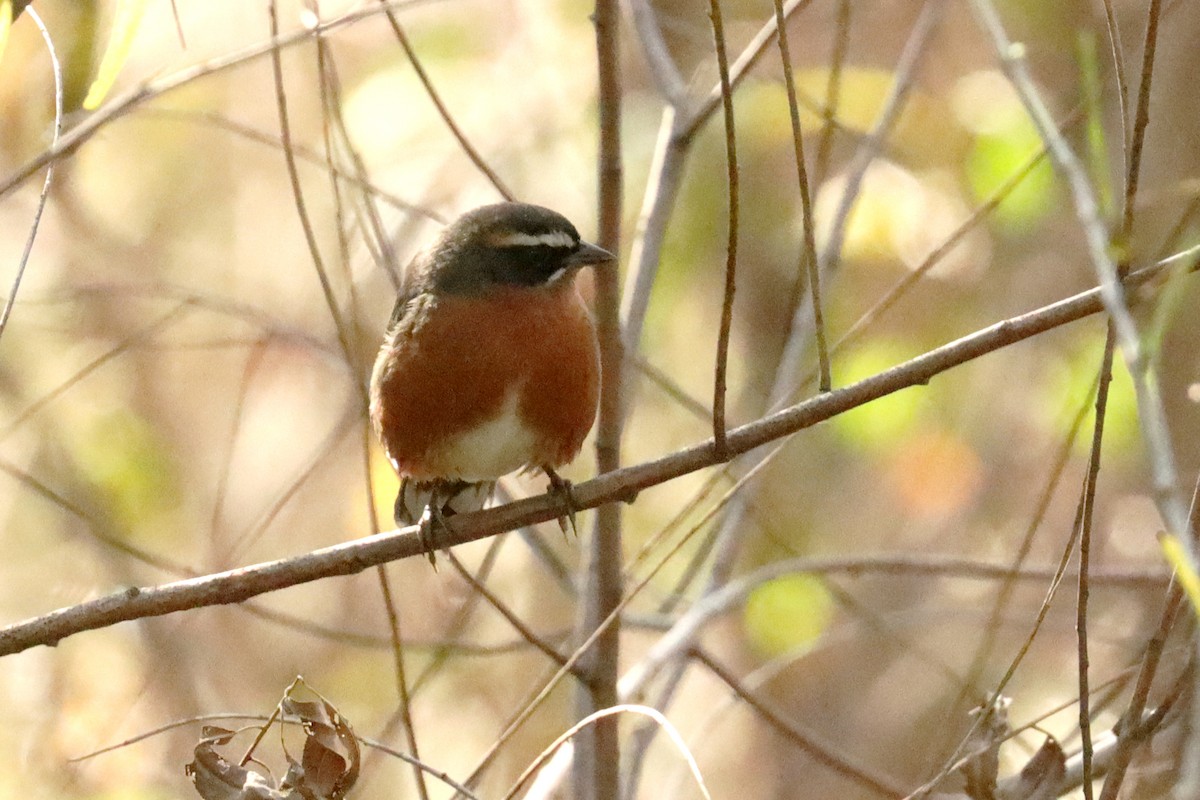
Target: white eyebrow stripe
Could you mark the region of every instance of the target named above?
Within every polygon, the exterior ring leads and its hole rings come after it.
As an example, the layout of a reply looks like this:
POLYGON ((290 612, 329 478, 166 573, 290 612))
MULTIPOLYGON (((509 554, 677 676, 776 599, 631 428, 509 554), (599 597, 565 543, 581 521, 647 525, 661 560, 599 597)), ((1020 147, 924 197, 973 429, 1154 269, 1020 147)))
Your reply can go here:
POLYGON ((560 248, 572 248, 577 244, 570 235, 563 231, 554 231, 537 235, 520 232, 512 232, 502 235, 495 244, 501 247, 532 246, 546 246, 560 248))

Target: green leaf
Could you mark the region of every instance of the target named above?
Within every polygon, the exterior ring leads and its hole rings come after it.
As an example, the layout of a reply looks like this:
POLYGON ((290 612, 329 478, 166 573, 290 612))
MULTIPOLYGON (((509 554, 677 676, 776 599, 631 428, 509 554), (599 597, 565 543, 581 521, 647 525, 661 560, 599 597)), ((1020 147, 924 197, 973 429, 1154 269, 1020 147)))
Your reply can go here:
POLYGON ((131 533, 145 532, 161 521, 162 516, 172 510, 178 502, 177 470, 169 455, 170 450, 157 431, 144 418, 123 410, 101 416, 91 425, 77 447, 76 455, 81 471, 98 492, 115 522, 124 530, 131 533))
MULTIPOLYGON (((1043 147, 1040 137, 1030 118, 1023 113, 1010 115, 1003 126, 994 131, 979 133, 967 157, 966 172, 969 184, 977 199, 981 201, 991 196, 1028 162, 1043 147)), ((1057 185, 1052 165, 1043 159, 1008 195, 997 208, 994 218, 1007 227, 1016 228, 1031 226, 1059 207, 1057 185)))

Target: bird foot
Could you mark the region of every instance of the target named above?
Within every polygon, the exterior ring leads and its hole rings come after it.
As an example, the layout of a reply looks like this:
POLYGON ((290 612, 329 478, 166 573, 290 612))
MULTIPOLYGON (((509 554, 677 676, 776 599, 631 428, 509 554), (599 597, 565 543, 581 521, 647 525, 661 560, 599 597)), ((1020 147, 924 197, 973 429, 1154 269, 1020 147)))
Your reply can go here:
POLYGON ((578 533, 576 514, 578 506, 571 481, 560 476, 552 467, 544 466, 542 468, 550 482, 548 492, 557 496, 567 508, 567 514, 558 518, 559 525, 565 538, 568 531, 568 522, 572 533, 577 537, 578 533))
MULTIPOLYGON (((432 567, 437 570, 436 552, 438 548, 438 540, 445 537, 448 532, 447 518, 457 513, 450 505, 457 493, 452 490, 447 497, 442 487, 429 487, 429 497, 420 516, 416 521, 418 540, 432 567)), ((407 488, 403 485, 397 497, 395 513, 397 524, 411 524, 411 499, 407 494, 407 488)))
POLYGON ((437 560, 436 556, 438 535, 446 531, 446 525, 445 516, 440 505, 435 498, 427 506, 418 523, 418 539, 422 549, 436 573, 437 569, 437 560))

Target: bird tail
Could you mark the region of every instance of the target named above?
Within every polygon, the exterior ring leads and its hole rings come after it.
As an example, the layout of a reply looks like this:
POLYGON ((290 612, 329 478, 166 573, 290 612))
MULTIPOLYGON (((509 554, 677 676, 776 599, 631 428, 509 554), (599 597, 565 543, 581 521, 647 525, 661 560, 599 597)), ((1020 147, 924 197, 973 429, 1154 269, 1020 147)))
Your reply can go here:
POLYGON ((418 523, 428 507, 436 503, 444 517, 481 510, 490 498, 495 486, 495 481, 471 482, 458 480, 448 481, 443 480, 423 482, 407 478, 402 478, 394 509, 395 522, 399 527, 418 523))

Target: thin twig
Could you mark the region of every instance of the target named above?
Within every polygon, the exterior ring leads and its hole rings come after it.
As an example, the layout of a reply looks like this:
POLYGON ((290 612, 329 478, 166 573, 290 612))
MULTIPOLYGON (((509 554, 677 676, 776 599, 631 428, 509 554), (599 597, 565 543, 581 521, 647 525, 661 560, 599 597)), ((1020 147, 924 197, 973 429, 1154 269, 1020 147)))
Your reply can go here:
MULTIPOLYGON (((406 744, 413 759, 420 759, 415 727, 411 712, 411 698, 405 669, 404 644, 400 626, 400 616, 397 610, 395 599, 385 565, 379 565, 375 569, 381 592, 381 597, 387 618, 398 696, 398 711, 403 722, 406 744)), ((429 795, 423 770, 415 766, 414 778, 420 800, 428 800, 429 795)), ((367 499, 372 502, 373 497, 367 499)))
MULTIPOLYGON (((729 67, 729 80, 731 88, 736 88, 762 57, 778 32, 776 19, 773 14, 757 32, 740 54, 729 67)), ((685 139, 691 139, 723 103, 723 90, 719 81, 709 92, 706 98, 679 126, 679 136, 685 139)), ((790 19, 793 14, 808 7, 814 0, 787 0, 784 11, 785 20, 790 19)), ((807 105, 825 118, 825 109, 810 100, 807 105)))
MULTIPOLYGON (((438 648, 413 682, 412 690, 415 694, 429 681, 433 679, 447 662, 454 649, 484 598, 481 594, 475 593, 470 595, 466 601, 460 605, 446 628, 445 638, 446 644, 438 648)), ((498 560, 501 548, 506 540, 506 536, 502 535, 491 540, 477 571, 472 577, 477 583, 486 583, 498 560)), ((529 640, 523 640, 527 645, 529 640)))
POLYGON ((689 143, 677 136, 679 115, 673 106, 667 106, 663 110, 641 209, 633 234, 629 257, 629 276, 621 306, 621 317, 625 347, 630 354, 637 351, 649 305, 650 294, 657 277, 666 230, 682 183, 689 143))
POLYGON ((438 113, 463 151, 471 161, 486 177, 505 200, 513 201, 516 197, 467 138, 453 118, 436 88, 433 84, 399 22, 395 12, 384 0, 380 0, 390 25, 397 40, 412 66, 426 93, 434 105, 438 113))
POLYGON ((321 70, 321 94, 325 112, 322 117, 322 128, 325 141, 325 161, 337 210, 339 242, 352 311, 351 317, 356 341, 361 341, 356 288, 356 283, 351 275, 349 246, 344 220, 343 181, 359 190, 356 208, 366 222, 362 230, 364 246, 372 253, 376 263, 382 266, 394 289, 398 291, 403 281, 392 237, 388 235, 375 203, 365 163, 346 126, 340 78, 331 58, 320 55, 330 50, 325 37, 319 35, 316 39, 320 61, 325 65, 321 70), (349 172, 340 168, 333 155, 338 145, 349 160, 353 178, 343 178, 349 172))
POLYGON ((511 609, 482 582, 478 580, 450 550, 445 550, 444 555, 454 569, 467 584, 510 624, 518 634, 558 666, 566 664, 566 658, 551 645, 539 636, 511 609))
MULTIPOLYGON (((301 185, 295 157, 291 148, 291 128, 283 76, 281 46, 275 46, 270 52, 283 151, 297 212, 328 311, 335 327, 338 341, 348 365, 354 365, 355 361, 346 330, 320 251, 315 232, 308 212, 301 185)), ((270 0, 268 6, 272 42, 279 42, 278 14, 275 0, 270 0)), ((365 388, 360 388, 360 393, 365 393, 365 388)))
POLYGON ((269 343, 268 339, 260 339, 247 353, 230 413, 229 428, 223 440, 226 446, 222 456, 215 486, 207 542, 210 552, 209 563, 213 565, 225 565, 227 557, 232 557, 232 553, 223 554, 218 551, 218 542, 221 538, 221 521, 225 506, 234 459, 245 418, 246 403, 255 377, 261 368, 269 343))
MULTIPOLYGON (((942 259, 960 242, 975 229, 1042 163, 1047 151, 1043 148, 1032 156, 1007 179, 956 228, 940 243, 929 252, 915 268, 907 272, 846 330, 835 344, 833 350, 837 352, 849 343, 855 340, 898 302, 909 290, 935 267, 942 263, 942 259)), ((1069 125, 1078 119, 1078 115, 1074 115, 1063 125, 1069 125)))
POLYGON ((829 391, 832 386, 829 354, 826 338, 820 287, 820 276, 816 246, 811 194, 805 158, 802 132, 782 0, 774 0, 778 40, 793 136, 798 185, 800 190, 804 246, 802 250, 801 265, 806 271, 814 324, 814 332, 818 358, 819 380, 819 391, 829 391))
POLYGON ((883 797, 898 798, 905 794, 905 790, 891 777, 879 774, 868 765, 857 763, 852 759, 837 752, 836 746, 829 742, 822 741, 818 734, 784 718, 773 708, 743 686, 739 678, 700 647, 694 647, 690 653, 774 729, 816 762, 846 778, 857 786, 883 797))
POLYGON ((134 348, 143 346, 161 332, 181 321, 187 315, 183 312, 190 310, 184 302, 179 302, 165 313, 126 336, 102 353, 75 371, 70 377, 17 413, 0 431, 0 442, 5 441, 23 427, 33 418, 89 376, 134 348))
MULTIPOLYGON (((234 120, 219 112, 196 109, 150 108, 142 110, 140 119, 155 118, 200 122, 243 138, 276 149, 283 149, 278 137, 249 125, 234 120)), ((350 150, 351 156, 355 158, 355 172, 350 172, 333 164, 337 178, 358 188, 367 196, 375 198, 397 209, 417 215, 440 224, 446 224, 446 218, 435 209, 406 200, 371 182, 366 174, 365 166, 360 166, 356 151, 350 150)), ((292 142, 292 149, 297 159, 328 168, 328 159, 315 149, 298 142, 292 142)), ((338 125, 344 139, 349 139, 344 130, 344 120, 338 115, 338 125)))
POLYGON ((1089 454, 1089 461, 1081 499, 1081 519, 1079 539, 1079 551, 1080 557, 1076 616, 1079 698, 1079 723, 1083 777, 1082 789, 1086 800, 1092 800, 1093 794, 1091 716, 1089 706, 1088 672, 1089 664, 1087 615, 1089 591, 1088 576, 1090 565, 1091 537, 1095 516, 1095 495, 1100 471, 1104 428, 1108 410, 1108 400, 1115 350, 1115 330, 1111 324, 1106 327, 1104 350, 1098 376, 1092 439, 1089 454))
POLYGON ((1183 595, 1178 585, 1173 582, 1168 591, 1168 596, 1157 629, 1146 644, 1135 687, 1131 695, 1118 736, 1117 747, 1108 771, 1099 800, 1116 800, 1139 740, 1135 735, 1136 727, 1126 722, 1141 719, 1166 641, 1180 608, 1183 595))
MULTIPOLYGON (((719 0, 710 0, 710 18, 715 46, 720 80, 724 121, 728 191, 727 249, 724 290, 717 348, 712 422, 716 457, 720 460, 728 459, 728 448, 726 438, 726 408, 728 353, 731 332, 736 281, 739 200, 736 134, 732 90, 722 17, 719 0)), ((780 10, 779 19, 783 18, 780 10)))
MULTIPOLYGON (((57 143, 48 148, 0 182, 0 199, 44 167, 72 154, 81 146, 110 124, 153 100, 202 78, 237 67, 283 48, 295 45, 319 34, 330 33, 379 15, 383 10, 379 7, 373 7, 351 11, 307 29, 296 31, 181 70, 165 77, 143 83, 111 101, 64 134, 57 143)), ((423 0, 388 0, 387 8, 399 8, 418 4, 423 0)))
POLYGON ((652 78, 670 107, 682 107, 686 101, 687 88, 664 40, 654 4, 646 0, 631 0, 628 4, 634 28, 649 66, 652 78))
MULTIPOLYGON (((1093 404, 1094 386, 1079 405, 1070 425, 1055 454, 1049 474, 1042 490, 1034 506, 1034 511, 1010 563, 1015 576, 1023 568, 1031 550, 1037 533, 1048 511, 1074 449, 1082 425, 1093 404)), ((987 623, 983 626, 984 638, 977 649, 967 673, 966 687, 974 686, 979 682, 995 648, 1002 617, 1016 588, 1016 577, 1003 581, 992 604, 987 623)), ((960 692, 951 707, 956 709, 966 695, 960 692)))
MULTIPOLYGON (((1063 581, 1067 576, 1067 568, 1079 537, 1083 514, 1083 502, 1077 506, 1075 519, 1067 542, 1062 550, 1059 565, 1050 579, 1047 590, 1029 633, 996 686, 989 696, 992 700, 1000 698, 1034 643, 1048 614, 1053 601, 1063 581)), ((977 732, 992 717, 987 713, 976 714, 970 727, 960 740, 959 744, 937 774, 909 795, 905 800, 926 798, 948 775, 958 768, 977 732)))
POLYGON ((843 68, 846 62, 849 48, 850 22, 852 6, 850 0, 839 0, 837 14, 834 26, 833 48, 829 60, 830 65, 824 100, 827 114, 822 121, 814 167, 814 185, 820 186, 828 176, 834 136, 837 129, 835 121, 839 109, 843 68))
POLYGON ((1149 123, 1149 105, 1157 40, 1158 27, 1161 11, 1161 0, 1151 0, 1147 15, 1147 26, 1144 39, 1142 68, 1129 152, 1126 179, 1125 198, 1119 242, 1125 245, 1132 232, 1146 128, 1149 123))
POLYGON ((1123 175, 1129 175, 1130 147, 1129 143, 1130 133, 1130 123, 1127 107, 1127 86, 1124 51, 1121 39, 1120 29, 1117 23, 1112 0, 1102 0, 1105 13, 1106 29, 1110 52, 1113 60, 1116 85, 1116 94, 1121 123, 1123 175))
MULTIPOLYGON (((13 282, 0 315, 0 337, 4 333, 14 307, 19 289, 32 252, 53 180, 54 162, 46 164, 46 172, 29 233, 17 267, 13 282)), ((51 63, 55 89, 55 114, 52 135, 51 149, 58 145, 62 130, 63 108, 63 86, 62 71, 52 39, 41 18, 33 8, 28 8, 29 14, 43 37, 51 63)), ((14 15, 20 12, 20 7, 14 7, 14 15)))

